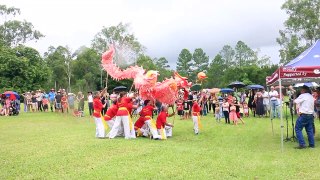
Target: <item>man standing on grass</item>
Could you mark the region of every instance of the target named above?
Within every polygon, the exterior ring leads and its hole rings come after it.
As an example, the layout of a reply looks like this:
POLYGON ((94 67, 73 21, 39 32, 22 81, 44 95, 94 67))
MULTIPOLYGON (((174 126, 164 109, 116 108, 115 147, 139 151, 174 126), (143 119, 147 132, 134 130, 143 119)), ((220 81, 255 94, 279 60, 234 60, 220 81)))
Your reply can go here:
POLYGON ((49 95, 50 107, 52 113, 53 111, 53 109, 55 105, 54 106, 55 98, 55 90, 53 89, 51 89, 48 95, 49 95))
POLYGON ((61 104, 62 94, 61 96, 61 91, 57 91, 57 95, 55 97, 55 107, 56 111, 61 112, 62 107, 61 104))
POLYGON ((306 130, 307 134, 310 148, 314 148, 315 147, 314 138, 313 125, 314 127, 314 118, 313 114, 314 110, 314 100, 312 95, 311 95, 309 87, 304 85, 301 89, 301 95, 296 99, 294 101, 299 107, 299 116, 296 122, 295 130, 299 144, 299 146, 295 148, 298 149, 302 149, 306 148, 305 142, 303 137, 302 130, 304 127, 306 130))
MULTIPOLYGON (((277 91, 275 90, 274 86, 271 86, 271 91, 269 92, 271 111, 270 116, 271 114, 273 120, 279 112, 278 113, 278 108, 277 106, 279 105, 278 100, 279 95, 277 91)), ((278 116, 279 118, 280 113, 278 116)))

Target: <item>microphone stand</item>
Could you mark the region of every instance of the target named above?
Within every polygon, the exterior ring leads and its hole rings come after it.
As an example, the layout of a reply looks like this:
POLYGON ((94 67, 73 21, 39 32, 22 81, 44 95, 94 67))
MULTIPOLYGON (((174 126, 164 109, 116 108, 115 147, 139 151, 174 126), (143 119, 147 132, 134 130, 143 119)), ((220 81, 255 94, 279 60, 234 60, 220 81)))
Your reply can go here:
POLYGON ((287 130, 286 139, 283 140, 286 142, 291 141, 291 138, 288 137, 289 132, 288 125, 289 127, 288 116, 287 111, 289 103, 290 102, 285 102, 286 106, 285 110, 286 114, 286 118, 287 130))
POLYGON ((290 100, 291 105, 290 103, 291 107, 290 105, 290 112, 292 123, 292 138, 291 136, 290 140, 291 138, 294 143, 296 140, 295 132, 295 128, 293 127, 295 127, 293 117, 293 102, 292 101, 294 100, 290 100))

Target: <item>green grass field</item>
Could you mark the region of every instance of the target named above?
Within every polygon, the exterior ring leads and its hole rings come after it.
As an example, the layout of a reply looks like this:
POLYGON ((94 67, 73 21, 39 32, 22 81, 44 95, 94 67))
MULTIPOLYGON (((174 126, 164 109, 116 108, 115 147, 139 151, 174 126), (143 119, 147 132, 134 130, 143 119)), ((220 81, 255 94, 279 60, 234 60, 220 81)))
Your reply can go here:
MULTIPOLYGON (((300 150, 293 149, 297 144, 293 142, 285 142, 284 151, 281 153, 280 138, 280 123, 278 119, 274 121, 275 134, 272 135, 270 119, 264 118, 245 118, 246 124, 235 126, 218 123, 213 119, 212 115, 202 118, 203 128, 201 134, 195 137, 191 120, 180 120, 175 116, 174 137, 167 140, 159 141, 142 138, 127 140, 123 138, 110 139, 95 139, 95 123, 89 117, 77 118, 49 112, 50 113, 23 113, 16 117, 0 117, 0 179, 320 179, 320 157, 319 134, 316 134, 316 148, 300 150)), ((173 117, 168 120, 173 122, 173 117)), ((316 126, 320 123, 316 120, 316 126)))

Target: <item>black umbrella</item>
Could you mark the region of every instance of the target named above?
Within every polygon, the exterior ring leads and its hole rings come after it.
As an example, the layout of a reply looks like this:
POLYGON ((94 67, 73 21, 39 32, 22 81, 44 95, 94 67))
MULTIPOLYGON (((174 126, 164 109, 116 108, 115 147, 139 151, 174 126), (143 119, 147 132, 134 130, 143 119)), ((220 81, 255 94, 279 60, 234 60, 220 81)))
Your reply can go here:
POLYGON ((237 81, 233 82, 228 85, 228 87, 233 88, 242 88, 246 86, 243 82, 237 81))
POLYGON ((195 84, 191 86, 193 87, 189 88, 193 91, 197 91, 201 90, 201 84, 195 84))
POLYGON ((118 86, 114 88, 113 91, 116 92, 126 91, 127 89, 127 87, 123 86, 118 86))

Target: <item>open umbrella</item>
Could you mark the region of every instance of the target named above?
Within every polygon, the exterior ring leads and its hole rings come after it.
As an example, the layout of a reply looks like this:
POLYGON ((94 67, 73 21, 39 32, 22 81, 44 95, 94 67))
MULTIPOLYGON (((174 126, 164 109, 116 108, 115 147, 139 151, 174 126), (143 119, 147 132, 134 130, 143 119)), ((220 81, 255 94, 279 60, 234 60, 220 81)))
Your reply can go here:
POLYGON ((213 88, 208 91, 211 93, 219 93, 221 89, 217 88, 213 88))
POLYGON ((234 90, 229 88, 224 88, 220 89, 220 92, 225 93, 229 93, 234 92, 234 90))
POLYGON ((126 91, 127 89, 127 87, 123 86, 118 86, 114 88, 113 91, 116 92, 126 91))
POLYGON ((256 85, 258 84, 254 85, 249 85, 245 88, 252 89, 263 89, 265 88, 261 85, 256 85))
POLYGON ((13 91, 7 91, 3 93, 3 95, 4 93, 7 98, 8 96, 10 100, 13 100, 20 99, 20 97, 18 93, 13 91))
POLYGON ((189 88, 193 91, 197 91, 201 90, 201 84, 195 84, 191 86, 193 87, 189 88))
POLYGON ((228 85, 228 87, 233 88, 242 88, 246 86, 243 82, 237 81, 233 82, 228 85))
POLYGON ((307 82, 305 83, 298 83, 293 86, 296 87, 301 87, 305 85, 309 87, 317 87, 320 85, 314 82, 307 82))

